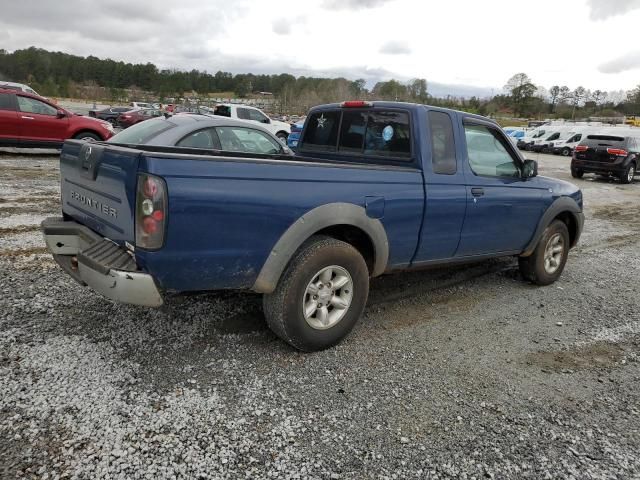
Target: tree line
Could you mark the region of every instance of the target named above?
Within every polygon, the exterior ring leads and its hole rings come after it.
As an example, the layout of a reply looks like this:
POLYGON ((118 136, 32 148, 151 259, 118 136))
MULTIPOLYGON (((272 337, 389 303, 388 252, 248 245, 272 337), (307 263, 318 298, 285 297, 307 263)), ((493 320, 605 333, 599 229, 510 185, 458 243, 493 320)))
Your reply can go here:
POLYGON ((640 114, 640 85, 621 100, 612 98, 603 90, 588 90, 581 86, 571 89, 566 86, 555 85, 547 89, 536 85, 526 73, 519 73, 510 78, 504 87, 504 92, 488 98, 448 96, 444 98, 435 98, 429 95, 427 80, 419 78, 404 82, 394 79, 377 83, 369 90, 364 79, 297 77, 290 74, 234 74, 220 70, 214 73, 196 70, 160 69, 152 63, 134 64, 91 56, 85 57, 32 47, 12 52, 0 49, 0 79, 27 83, 43 95, 53 97, 80 97, 98 100, 122 101, 143 99, 149 95, 161 101, 170 97, 181 97, 186 94, 204 97, 211 93, 226 93, 242 98, 257 92, 269 92, 276 96, 280 111, 303 113, 314 105, 352 99, 391 100, 415 102, 459 109, 483 115, 497 115, 521 117, 550 117, 573 118, 598 115, 611 116, 626 114, 640 114))

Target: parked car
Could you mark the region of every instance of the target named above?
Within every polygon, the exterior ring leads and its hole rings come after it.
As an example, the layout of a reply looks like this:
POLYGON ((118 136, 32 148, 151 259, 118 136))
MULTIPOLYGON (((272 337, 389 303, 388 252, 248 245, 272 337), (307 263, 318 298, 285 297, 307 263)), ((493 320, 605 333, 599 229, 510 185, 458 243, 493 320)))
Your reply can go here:
POLYGON ((241 104, 219 104, 214 109, 214 114, 225 117, 258 123, 275 135, 286 141, 287 138, 291 131, 291 126, 287 123, 270 119, 264 112, 257 108, 241 104))
POLYGON ((38 93, 29 86, 25 84, 10 82, 0 81, 0 89, 12 90, 17 91, 28 93, 41 97, 38 93))
POLYGON ((280 155, 289 159, 291 154, 289 149, 281 144, 280 140, 265 129, 258 125, 251 125, 244 122, 221 117, 215 117, 193 114, 181 114, 173 116, 156 118, 137 124, 118 133, 110 139, 108 143, 119 144, 127 146, 140 145, 158 147, 174 147, 212 151, 234 153, 240 152, 258 155, 280 155))
POLYGON ((89 110, 89 116, 94 118, 98 118, 102 120, 108 121, 116 126, 118 116, 123 113, 131 110, 131 107, 110 107, 100 110, 89 110))
POLYGON ((66 273, 112 300, 146 306, 161 306, 164 291, 186 292, 225 289, 248 289, 264 294, 264 311, 269 326, 281 338, 300 350, 311 351, 331 347, 347 335, 359 319, 367 301, 370 277, 436 265, 448 265, 506 256, 516 256, 525 279, 544 286, 556 281, 564 269, 570 248, 577 244, 583 227, 582 193, 570 183, 537 175, 537 162, 523 159, 496 122, 473 114, 408 103, 354 101, 315 107, 310 111, 296 156, 215 153, 207 150, 177 153, 174 147, 145 146, 130 148, 111 143, 66 142, 60 160, 62 217, 44 220, 42 228, 48 249, 66 273))
POLYGON ((304 126, 304 119, 291 125, 291 131, 287 138, 287 146, 291 149, 295 151, 299 142, 300 137, 304 126))
POLYGON ((146 102, 131 102, 130 105, 130 110, 137 109, 154 109, 154 105, 152 103, 146 102))
POLYGON ((155 109, 139 109, 135 110, 130 110, 122 113, 117 117, 116 122, 117 125, 122 128, 127 128, 131 126, 149 119, 158 117, 163 115, 162 111, 155 109))
POLYGON ((572 136, 574 132, 571 130, 575 129, 575 126, 562 126, 554 127, 552 126, 547 130, 545 134, 533 140, 529 149, 531 151, 545 153, 551 153, 554 143, 555 142, 560 142, 565 141, 572 136))
POLYGON ((632 182, 638 167, 640 155, 640 139, 628 136, 606 135, 589 135, 575 147, 571 163, 571 173, 574 178, 582 178, 585 173, 593 173, 616 177, 623 183, 627 184, 632 182))
POLYGON ((114 134, 113 126, 105 121, 77 115, 55 105, 42 97, 27 92, 4 89, 0 89, 0 146, 41 148, 59 148, 65 140, 70 138, 81 139, 106 140, 114 134))
POLYGON ((522 138, 517 141, 517 147, 520 149, 530 151, 536 139, 542 137, 546 134, 549 135, 550 129, 545 126, 541 126, 527 132, 522 138))

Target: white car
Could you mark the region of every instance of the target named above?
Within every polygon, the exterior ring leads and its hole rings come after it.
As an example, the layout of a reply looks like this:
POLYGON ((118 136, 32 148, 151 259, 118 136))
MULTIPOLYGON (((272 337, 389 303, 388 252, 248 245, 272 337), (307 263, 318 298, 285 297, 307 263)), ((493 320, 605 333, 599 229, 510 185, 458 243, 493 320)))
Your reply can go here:
POLYGON ((264 128, 285 142, 291 131, 291 127, 288 123, 270 119, 267 115, 257 108, 242 104, 217 104, 214 110, 214 115, 222 116, 235 119, 258 123, 264 128))

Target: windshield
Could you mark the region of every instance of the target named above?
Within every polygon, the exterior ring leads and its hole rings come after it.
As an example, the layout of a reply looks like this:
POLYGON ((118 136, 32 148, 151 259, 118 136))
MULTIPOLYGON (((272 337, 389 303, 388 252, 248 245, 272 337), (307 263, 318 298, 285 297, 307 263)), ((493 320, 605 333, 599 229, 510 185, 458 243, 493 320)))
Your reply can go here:
POLYGON ((111 137, 108 141, 109 143, 130 144, 144 144, 154 137, 163 132, 176 126, 175 124, 164 118, 159 118, 157 119, 149 120, 139 123, 128 128, 111 137))

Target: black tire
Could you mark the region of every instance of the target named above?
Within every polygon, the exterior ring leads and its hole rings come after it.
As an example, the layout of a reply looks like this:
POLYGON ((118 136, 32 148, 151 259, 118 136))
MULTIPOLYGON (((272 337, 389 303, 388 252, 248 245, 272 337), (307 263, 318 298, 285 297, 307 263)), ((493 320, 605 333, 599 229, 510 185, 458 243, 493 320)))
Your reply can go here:
POLYGON ((276 136, 281 139, 285 141, 285 143, 288 138, 288 134, 286 132, 282 131, 278 132, 277 132, 276 136))
POLYGON ((102 140, 97 134, 89 132, 82 132, 73 137, 75 138, 73 139, 86 140, 91 139, 96 141, 100 141, 102 140))
POLYGON ((546 228, 537 245, 533 253, 529 257, 519 257, 519 266, 522 276, 527 280, 538 285, 544 286, 555 282, 560 276, 566 264, 568 256, 570 244, 570 238, 568 229, 565 223, 559 220, 555 220, 546 228), (553 245, 562 247, 561 256, 557 261, 557 265, 549 265, 549 268, 554 268, 552 272, 546 268, 546 252, 553 242, 553 245), (561 240, 561 244, 555 244, 556 234, 561 240))
POLYGON ((579 179, 583 177, 584 173, 582 170, 578 169, 571 168, 571 175, 573 178, 577 178, 579 179))
POLYGON ((571 155, 571 149, 567 147, 564 147, 560 152, 562 156, 566 156, 564 157, 571 155))
POLYGON ((274 293, 264 295, 263 300, 264 313, 268 324, 272 331, 283 340, 299 350, 310 352, 328 348, 340 342, 353 328, 361 316, 367 301, 369 286, 369 274, 367 266, 361 254, 350 244, 329 237, 314 236, 302 245, 281 276, 274 293), (332 326, 322 330, 312 327, 305 318, 303 307, 307 298, 307 288, 311 284, 317 273, 330 266, 337 266, 346 270, 350 275, 353 287, 351 301, 343 317, 332 326))
POLYGON ((544 154, 548 154, 550 150, 549 149, 547 146, 543 146, 545 147, 542 147, 541 152, 542 153, 544 154))
POLYGON ((631 162, 624 172, 620 175, 619 180, 620 178, 621 183, 625 184, 629 184, 633 182, 633 178, 636 172, 636 168, 635 163, 631 162))

